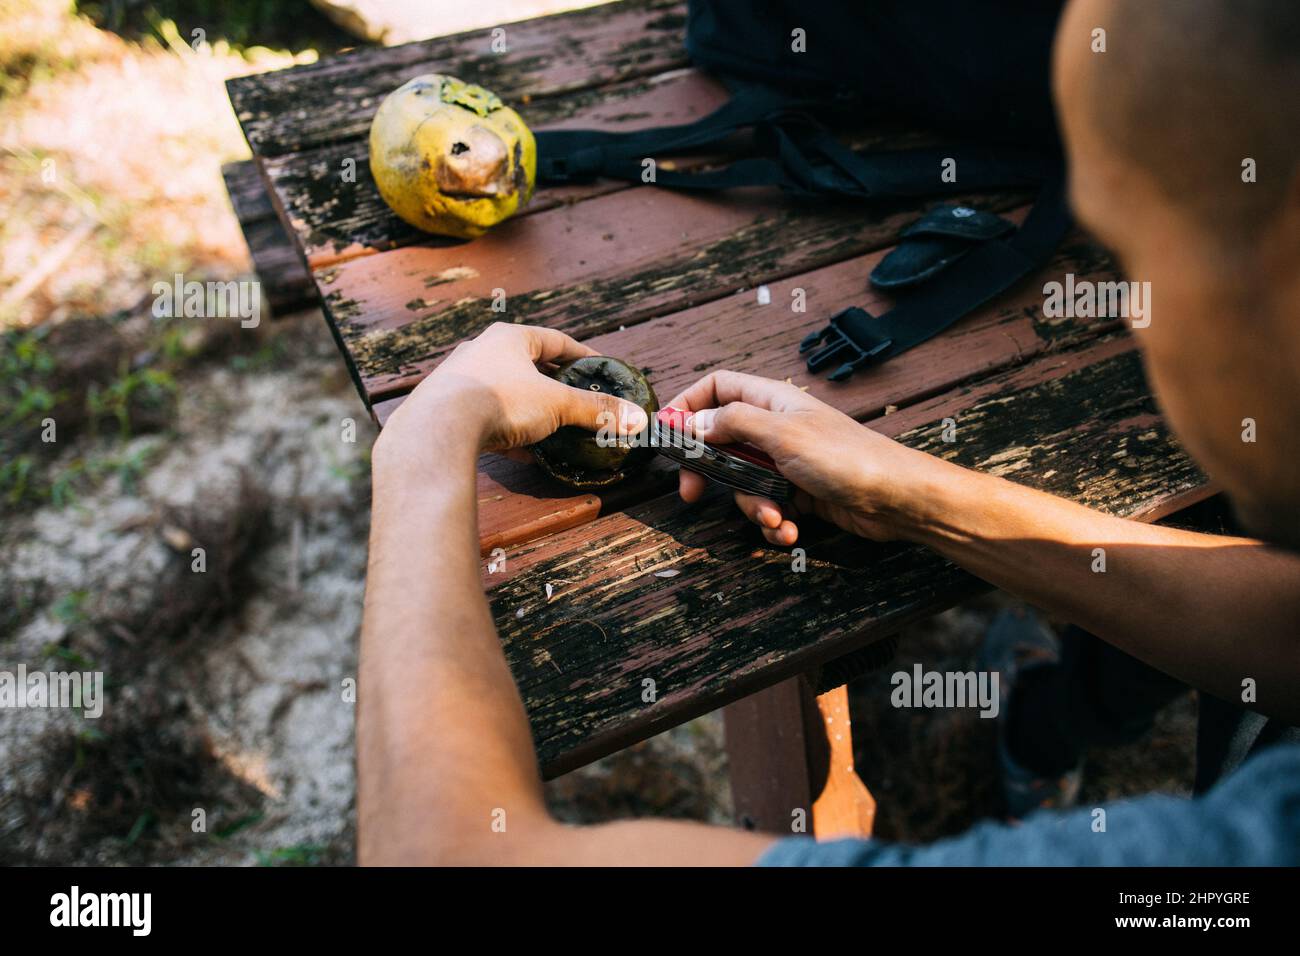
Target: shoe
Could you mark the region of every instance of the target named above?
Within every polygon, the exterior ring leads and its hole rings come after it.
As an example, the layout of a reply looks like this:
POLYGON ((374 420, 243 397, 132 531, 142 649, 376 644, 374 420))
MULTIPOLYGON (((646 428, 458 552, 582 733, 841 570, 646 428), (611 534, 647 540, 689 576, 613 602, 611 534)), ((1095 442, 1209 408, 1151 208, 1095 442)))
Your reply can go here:
POLYGON ((1004 610, 998 614, 987 632, 978 657, 979 670, 999 673, 998 763, 1005 818, 1011 822, 1019 822, 1038 809, 1059 809, 1071 806, 1077 798, 1081 780, 1082 762, 1059 775, 1040 775, 1021 763, 1011 754, 1008 742, 1008 723, 1011 712, 1010 702, 1016 685, 1028 673, 1039 668, 1056 666, 1060 660, 1060 645, 1050 627, 1036 613, 1019 610, 1004 610))

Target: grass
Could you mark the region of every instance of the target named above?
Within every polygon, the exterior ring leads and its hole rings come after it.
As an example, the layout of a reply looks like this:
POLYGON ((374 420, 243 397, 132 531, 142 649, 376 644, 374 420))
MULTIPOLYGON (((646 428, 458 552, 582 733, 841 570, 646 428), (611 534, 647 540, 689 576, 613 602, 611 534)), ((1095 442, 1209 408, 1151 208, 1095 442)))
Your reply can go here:
MULTIPOLYGON (((247 251, 220 177, 221 164, 248 155, 223 87, 227 77, 292 65, 353 42, 298 0, 120 0, 86 4, 63 0, 0 0, 0 235, 0 534, 17 546, 31 529, 18 515, 71 506, 113 481, 125 494, 138 486, 178 425, 177 402, 200 363, 221 363, 248 374, 291 368, 296 358, 283 344, 219 320, 153 319, 149 307, 153 283, 179 272, 193 280, 238 278, 250 270, 247 251), (45 419, 54 419, 53 441, 42 441, 45 419)), ((99 599, 103 579, 56 583, 0 571, 0 644, 65 669, 103 670, 112 706, 98 722, 56 722, 38 739, 7 738, 22 749, 17 793, 0 798, 0 858, 8 862, 153 862, 186 858, 227 842, 251 840, 249 830, 262 820, 264 796, 214 751, 202 715, 177 696, 175 682, 222 620, 236 615, 252 588, 252 570, 271 523, 269 497, 255 482, 239 489, 237 508, 215 511, 207 501, 156 515, 159 528, 180 528, 206 551, 206 572, 191 573, 189 551, 164 557, 157 586, 127 606, 99 599), (27 653, 9 639, 39 616, 64 635, 27 653), (206 808, 209 834, 193 834, 190 815, 196 807, 206 808)), ((305 844, 266 850, 270 865, 310 864, 328 859, 321 848, 305 844)))
POLYGON ((208 43, 224 42, 234 51, 242 55, 268 49, 321 52, 330 52, 356 45, 356 41, 303 0, 97 0, 76 3, 76 9, 98 27, 137 41, 151 37, 169 42, 167 23, 176 29, 176 37, 187 43, 199 42, 194 30, 202 30, 201 38, 208 43))
POLYGON ((327 848, 311 844, 302 844, 273 849, 268 851, 257 851, 258 864, 265 867, 276 866, 316 866, 321 864, 327 852, 327 848))
MULTIPOLYGON (((59 645, 50 644, 45 649, 45 655, 71 667, 76 670, 83 671, 92 671, 96 669, 95 662, 72 649, 59 645)), ((84 598, 84 592, 81 593, 84 598)))
POLYGON ((110 48, 89 23, 79 22, 71 16, 71 5, 49 0, 0 0, 0 100, 19 96, 32 86, 47 82, 59 74, 91 62, 106 54, 110 48))
MULTIPOLYGON (((45 768, 42 779, 62 781, 53 791, 19 791, 20 827, 41 834, 56 859, 90 861, 107 846, 120 860, 138 862, 152 859, 163 850, 181 848, 196 837, 191 828, 193 808, 205 808, 211 826, 236 832, 261 813, 262 793, 232 774, 207 742, 189 731, 189 705, 166 703, 159 694, 146 694, 131 710, 107 709, 97 726, 53 732, 40 741, 38 751, 45 768)), ((0 840, 0 861, 6 857, 5 840, 0 840)))
POLYGON ((247 157, 247 148, 223 88, 228 77, 316 60, 317 50, 298 30, 313 17, 299 0, 192 3, 127 1, 78 5, 54 0, 0 0, 0 197, 9 213, 0 220, 0 327, 31 327, 85 315, 105 315, 135 309, 158 279, 180 272, 194 279, 237 276, 250 270, 246 249, 220 177, 221 164, 247 157), (283 49, 245 42, 267 21, 300 35, 283 49), (195 29, 203 30, 203 43, 190 43, 195 29))
MULTIPOLYGON (((0 333, 0 502, 0 511, 46 501, 60 508, 74 501, 77 493, 109 476, 116 476, 128 492, 143 474, 154 451, 146 446, 69 459, 59 454, 83 431, 96 435, 108 430, 123 442, 137 435, 166 428, 172 420, 177 390, 174 372, 190 356, 160 344, 154 350, 161 354, 157 367, 131 368, 128 346, 111 322, 78 320, 58 328, 0 333)), ((160 340, 171 333, 158 331, 160 340)))
POLYGON ((157 410, 167 405, 174 397, 177 387, 172 374, 164 369, 144 368, 126 371, 102 386, 93 383, 86 393, 87 409, 91 423, 110 418, 116 422, 119 435, 124 440, 131 437, 133 416, 140 407, 157 410))
POLYGON ((247 814, 237 818, 230 823, 217 828, 211 832, 212 839, 219 842, 228 840, 245 829, 256 824, 265 818, 264 814, 259 812, 247 814))
POLYGON ((86 622, 86 617, 82 608, 88 596, 88 592, 84 590, 78 590, 61 596, 52 607, 52 613, 57 620, 69 626, 77 626, 86 622))
POLYGON ((284 366, 292 357, 287 354, 287 347, 283 339, 274 338, 267 341, 255 351, 247 354, 236 355, 231 358, 230 367, 237 372, 251 372, 264 371, 284 366))

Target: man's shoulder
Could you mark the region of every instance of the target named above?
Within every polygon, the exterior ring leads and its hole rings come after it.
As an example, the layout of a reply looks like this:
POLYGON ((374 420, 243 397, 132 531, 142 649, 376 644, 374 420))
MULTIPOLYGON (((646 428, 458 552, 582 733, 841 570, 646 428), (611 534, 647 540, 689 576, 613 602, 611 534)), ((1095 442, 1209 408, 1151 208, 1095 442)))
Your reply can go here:
POLYGON ((1300 865, 1300 744, 1283 742, 1255 755, 1203 797, 1190 799, 1154 794, 1106 805, 1037 813, 1017 827, 988 821, 958 836, 916 848, 877 840, 846 839, 818 843, 809 837, 793 837, 774 844, 757 862, 769 866, 907 866, 985 865, 989 866, 1188 865, 1245 866, 1300 865))

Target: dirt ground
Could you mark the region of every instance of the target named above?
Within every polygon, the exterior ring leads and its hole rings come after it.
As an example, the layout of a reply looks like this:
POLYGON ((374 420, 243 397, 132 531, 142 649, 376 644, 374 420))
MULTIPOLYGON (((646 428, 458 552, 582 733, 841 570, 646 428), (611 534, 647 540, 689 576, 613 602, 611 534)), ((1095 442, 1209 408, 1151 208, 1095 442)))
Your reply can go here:
MULTIPOLYGON (((110 702, 98 721, 60 709, 0 710, 0 862, 328 864, 353 860, 353 707, 346 684, 355 674, 368 519, 368 447, 375 436, 318 311, 248 329, 228 320, 156 320, 149 314, 150 288, 157 279, 247 277, 247 251, 221 185, 220 166, 248 155, 221 86, 226 76, 303 62, 354 42, 289 0, 222 4, 122 2, 73 5, 24 0, 0 0, 0 318, 0 668, 104 670, 110 702), (207 570, 191 574, 194 548, 203 548, 207 570), (57 422, 56 441, 41 440, 47 418, 57 422)), ((879 800, 879 835, 914 842, 953 833, 996 811, 992 725, 968 711, 898 711, 888 704, 888 672, 918 660, 931 668, 970 669, 984 628, 1008 598, 993 594, 906 631, 894 665, 851 686, 859 768, 879 800)), ((656 814, 728 822, 731 812, 720 716, 714 713, 548 784, 548 799, 559 817, 577 822, 656 814)), ((1089 757, 1083 800, 1092 802, 1155 789, 1185 793, 1191 780, 1194 703, 1190 696, 1167 708, 1146 740, 1089 757)))

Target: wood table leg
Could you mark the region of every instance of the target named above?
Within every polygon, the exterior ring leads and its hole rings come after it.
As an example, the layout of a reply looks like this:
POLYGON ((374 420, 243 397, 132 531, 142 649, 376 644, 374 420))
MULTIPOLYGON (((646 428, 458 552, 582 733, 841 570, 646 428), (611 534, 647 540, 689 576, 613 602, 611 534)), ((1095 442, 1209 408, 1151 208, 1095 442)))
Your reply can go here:
POLYGON ((822 727, 827 747, 827 763, 824 773, 822 790, 813 803, 814 834, 819 839, 831 839, 843 837, 866 837, 872 834, 876 805, 874 798, 855 770, 847 685, 842 685, 816 697, 816 703, 824 723, 822 727))
POLYGON ((820 839, 870 835, 876 802, 854 771, 847 691, 844 685, 818 697, 806 675, 782 682, 723 709, 734 806, 738 822, 748 829, 779 834, 810 833, 820 839))
POLYGON ((807 757, 804 677, 797 677, 781 682, 724 708, 724 727, 734 808, 737 822, 746 829, 782 834, 810 833, 812 798, 807 757))

